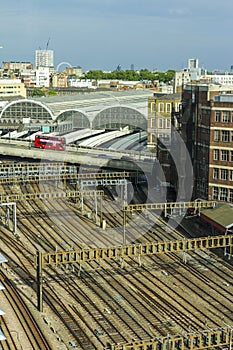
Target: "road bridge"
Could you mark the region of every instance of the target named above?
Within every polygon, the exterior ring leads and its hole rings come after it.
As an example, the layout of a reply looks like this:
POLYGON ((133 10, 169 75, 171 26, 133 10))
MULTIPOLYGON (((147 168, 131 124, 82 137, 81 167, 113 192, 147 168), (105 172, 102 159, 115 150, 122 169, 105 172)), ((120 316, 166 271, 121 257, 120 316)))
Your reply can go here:
POLYGON ((20 158, 25 158, 39 160, 46 160, 54 162, 64 162, 72 164, 80 164, 104 168, 119 169, 124 169, 128 171, 142 171, 151 175, 156 159, 151 155, 144 155, 136 152, 132 153, 114 150, 85 148, 77 147, 76 145, 72 146, 67 146, 65 151, 47 150, 31 147, 30 149, 30 145, 27 141, 17 140, 6 140, 0 139, 0 154, 4 156, 10 156, 20 158))

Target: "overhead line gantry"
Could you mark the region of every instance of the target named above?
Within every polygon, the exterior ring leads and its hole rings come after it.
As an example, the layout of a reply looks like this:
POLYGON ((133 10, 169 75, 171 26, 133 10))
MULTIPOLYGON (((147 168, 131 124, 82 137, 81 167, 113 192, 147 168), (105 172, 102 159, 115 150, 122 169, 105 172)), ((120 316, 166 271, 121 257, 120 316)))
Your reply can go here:
POLYGON ((4 184, 26 182, 32 182, 48 180, 58 180, 75 179, 79 180, 90 179, 117 179, 128 178, 134 175, 133 173, 124 171, 104 172, 87 172, 79 173, 76 166, 58 163, 45 163, 12 163, 12 165, 6 164, 0 164, 0 184, 4 184))
MULTIPOLYGON (((17 228, 16 207, 16 202, 41 199, 46 200, 56 199, 71 198, 80 198, 82 204, 84 197, 94 197, 96 204, 97 202, 97 197, 101 197, 104 195, 104 191, 100 190, 95 190, 73 191, 69 191, 59 192, 49 192, 45 193, 41 192, 28 193, 14 194, 0 194, 0 207, 4 206, 6 209, 5 219, 5 223, 9 226, 9 207, 13 205, 13 231, 14 235, 17 235, 17 228)), ((97 219, 97 209, 96 211, 96 221, 97 219)))
POLYGON ((118 344, 109 344, 103 349, 108 350, 178 350, 176 349, 185 350, 190 350, 217 349, 232 349, 233 335, 233 327, 228 325, 227 326, 214 329, 201 330, 194 333, 180 334, 173 336, 168 335, 162 338, 158 337, 154 339, 146 341, 141 341, 132 343, 118 344))
POLYGON ((219 236, 205 237, 177 240, 175 241, 166 241, 120 246, 96 248, 83 249, 45 253, 38 251, 36 259, 37 263, 37 286, 38 306, 38 310, 42 312, 42 267, 49 266, 65 265, 70 264, 78 263, 80 271, 83 263, 87 262, 120 259, 123 261, 126 258, 138 258, 140 265, 142 256, 170 253, 175 253, 200 250, 222 248, 230 247, 232 251, 233 241, 233 235, 223 235, 219 236))

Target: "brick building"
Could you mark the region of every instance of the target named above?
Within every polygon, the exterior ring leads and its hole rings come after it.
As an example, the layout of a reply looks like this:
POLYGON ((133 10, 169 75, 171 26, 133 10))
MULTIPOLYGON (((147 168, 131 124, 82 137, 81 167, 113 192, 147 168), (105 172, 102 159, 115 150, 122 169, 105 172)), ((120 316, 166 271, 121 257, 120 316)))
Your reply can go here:
POLYGON ((233 203, 233 86, 229 86, 192 84, 187 84, 183 91, 182 102, 183 109, 182 112, 181 135, 186 145, 190 155, 193 167, 194 181, 193 198, 211 199, 233 203))

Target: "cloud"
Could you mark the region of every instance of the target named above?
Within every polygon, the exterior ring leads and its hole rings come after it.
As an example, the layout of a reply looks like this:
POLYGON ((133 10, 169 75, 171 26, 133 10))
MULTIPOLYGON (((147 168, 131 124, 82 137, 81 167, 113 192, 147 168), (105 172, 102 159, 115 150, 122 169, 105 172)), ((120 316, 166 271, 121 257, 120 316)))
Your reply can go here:
POLYGON ((214 67, 221 66, 233 56, 233 50, 229 44, 233 26, 232 18, 233 4, 232 0, 213 1, 205 0, 166 0, 161 1, 151 0, 45 0, 8 0, 1 3, 1 19, 0 24, 1 40, 0 44, 5 47, 1 51, 1 60, 34 60, 34 51, 40 47, 44 48, 50 36, 49 48, 53 49, 57 63, 64 60, 83 66, 87 69, 97 65, 101 69, 114 67, 119 63, 125 66, 133 63, 139 67, 170 66, 184 65, 189 57, 204 57, 207 69, 210 61, 214 61, 214 67), (227 55, 217 56, 213 53, 216 49, 216 41, 221 48, 221 54, 227 52, 227 55))

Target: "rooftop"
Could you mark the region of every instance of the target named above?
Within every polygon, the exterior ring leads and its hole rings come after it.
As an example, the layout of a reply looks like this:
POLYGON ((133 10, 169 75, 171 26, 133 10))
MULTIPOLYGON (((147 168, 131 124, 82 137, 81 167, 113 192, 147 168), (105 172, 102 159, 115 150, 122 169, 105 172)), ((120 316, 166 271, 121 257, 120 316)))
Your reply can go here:
POLYGON ((56 116, 62 111, 70 109, 78 109, 89 113, 98 111, 106 107, 121 106, 126 106, 133 107, 138 109, 143 108, 147 108, 147 101, 148 97, 153 96, 153 92, 149 90, 134 90, 132 91, 128 91, 114 92, 110 91, 106 92, 91 92, 68 95, 64 95, 51 97, 29 98, 38 101, 39 101, 45 104, 52 110, 54 115, 56 116))
POLYGON ((227 204, 218 203, 215 208, 211 209, 206 209, 202 210, 201 215, 202 218, 209 222, 211 221, 219 226, 220 226, 225 229, 228 229, 233 228, 233 205, 227 204))

